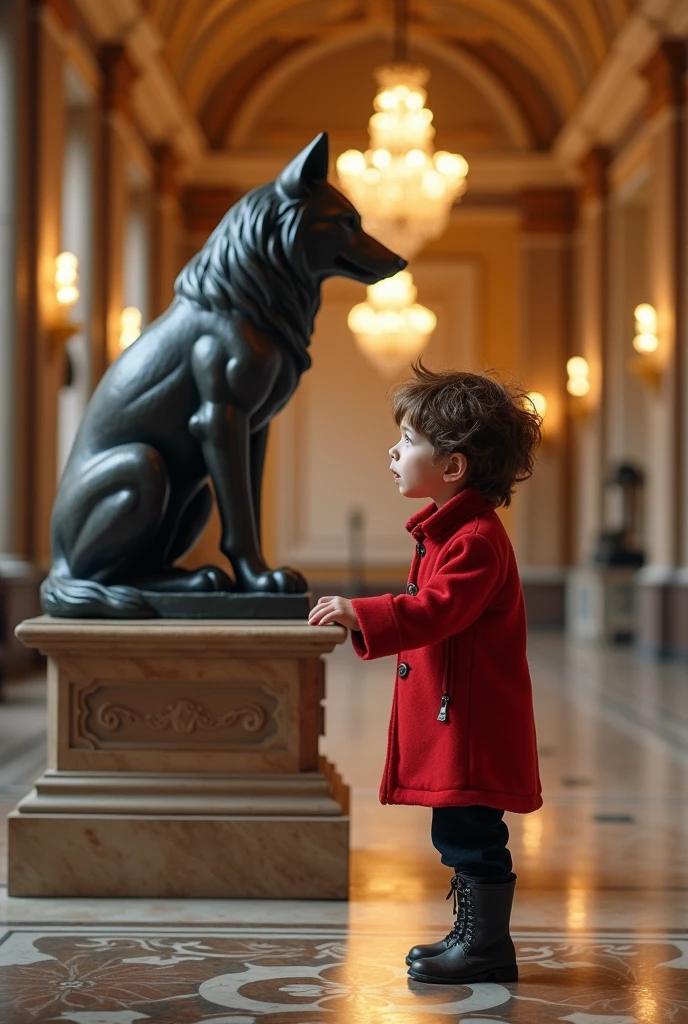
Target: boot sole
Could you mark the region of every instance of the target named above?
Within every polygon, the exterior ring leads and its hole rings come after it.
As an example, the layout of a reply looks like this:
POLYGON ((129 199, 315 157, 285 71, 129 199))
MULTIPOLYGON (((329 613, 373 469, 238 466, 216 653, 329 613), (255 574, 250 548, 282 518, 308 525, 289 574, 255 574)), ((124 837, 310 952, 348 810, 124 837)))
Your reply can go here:
POLYGON ((518 967, 514 966, 487 970, 467 977, 443 978, 408 971, 408 976, 413 980, 425 983, 449 985, 458 985, 485 982, 518 982, 518 967))

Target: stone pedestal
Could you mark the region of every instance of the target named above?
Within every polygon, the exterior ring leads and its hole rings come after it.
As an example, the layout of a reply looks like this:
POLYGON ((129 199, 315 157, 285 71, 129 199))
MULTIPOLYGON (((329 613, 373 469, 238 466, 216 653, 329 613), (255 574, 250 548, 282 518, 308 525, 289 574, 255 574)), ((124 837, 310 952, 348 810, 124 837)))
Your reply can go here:
POLYGON ((616 568, 578 567, 570 570, 567 575, 566 600, 566 631, 574 637, 591 640, 605 640, 614 642, 629 641, 634 637, 636 629, 636 617, 635 596, 637 568, 616 568))
POLYGON ((348 790, 330 764, 318 755, 318 739, 323 730, 324 664, 322 657, 347 637, 342 627, 309 627, 305 622, 143 621, 68 620, 41 617, 24 621, 16 631, 22 642, 48 655, 48 769, 9 817, 9 891, 12 896, 53 896, 346 898, 348 889, 348 790))

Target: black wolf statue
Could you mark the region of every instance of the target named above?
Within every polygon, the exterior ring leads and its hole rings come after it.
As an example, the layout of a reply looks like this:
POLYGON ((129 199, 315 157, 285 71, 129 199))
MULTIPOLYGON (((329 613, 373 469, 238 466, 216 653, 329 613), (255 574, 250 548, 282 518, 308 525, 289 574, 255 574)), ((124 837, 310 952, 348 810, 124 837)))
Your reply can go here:
POLYGON ((52 616, 122 618, 169 617, 300 617, 308 614, 307 581, 294 568, 269 568, 262 555, 259 530, 261 484, 270 420, 286 405, 311 362, 308 351, 323 280, 338 274, 369 285, 402 269, 406 262, 363 232, 356 208, 327 181, 328 139, 323 132, 270 183, 251 191, 230 209, 201 250, 177 276, 174 303, 127 348, 102 378, 86 411, 58 489, 51 520, 52 568, 41 589, 43 609, 52 616), (223 525, 220 548, 232 568, 232 576, 216 565, 188 571, 174 566, 201 535, 212 508, 214 491, 223 525))

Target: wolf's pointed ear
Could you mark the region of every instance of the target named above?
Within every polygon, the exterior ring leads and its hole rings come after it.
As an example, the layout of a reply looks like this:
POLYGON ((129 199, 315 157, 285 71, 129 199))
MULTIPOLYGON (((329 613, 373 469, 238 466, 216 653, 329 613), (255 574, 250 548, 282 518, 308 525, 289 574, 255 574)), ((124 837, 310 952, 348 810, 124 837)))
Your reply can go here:
POLYGON ((327 132, 322 132, 287 165, 276 180, 276 188, 285 198, 295 200, 306 197, 312 191, 314 183, 325 181, 327 177, 329 157, 329 142, 327 132))

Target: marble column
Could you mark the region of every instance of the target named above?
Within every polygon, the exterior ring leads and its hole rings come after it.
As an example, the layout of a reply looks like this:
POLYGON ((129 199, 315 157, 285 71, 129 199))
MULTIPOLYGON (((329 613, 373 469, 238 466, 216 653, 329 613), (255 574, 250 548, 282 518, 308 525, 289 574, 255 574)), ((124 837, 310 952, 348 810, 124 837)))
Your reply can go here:
POLYGON ((18 4, 6 3, 0 6, 0 136, 4 141, 4 152, 0 167, 0 454, 0 553, 13 553, 15 548, 15 483, 16 463, 15 422, 17 414, 15 381, 17 372, 16 343, 16 314, 15 261, 17 230, 17 181, 18 115, 16 97, 18 89, 17 48, 16 44, 18 4))
POLYGON ((28 172, 31 144, 27 126, 30 122, 29 17, 27 0, 8 0, 0 6, 0 137, 3 141, 3 157, 0 163, 0 683, 5 675, 18 673, 33 666, 34 660, 13 636, 14 628, 23 617, 37 613, 39 575, 27 559, 31 553, 29 511, 32 507, 31 478, 28 469, 33 461, 29 426, 30 402, 30 346, 33 336, 27 316, 32 277, 29 238, 30 219, 29 215, 28 172))
POLYGON ((658 391, 650 403, 648 419, 648 447, 651 454, 646 491, 648 564, 639 575, 639 645, 644 651, 656 654, 688 653, 688 617, 684 615, 688 582, 686 570, 677 574, 677 567, 688 564, 688 551, 686 489, 688 481, 686 462, 686 375, 685 254, 686 236, 685 213, 685 74, 688 49, 684 40, 664 40, 643 71, 649 86, 647 113, 649 134, 650 178, 648 193, 649 301, 657 308, 659 345, 658 356, 662 370, 658 391))
POLYGON ((570 531, 570 499, 567 467, 569 440, 566 410, 565 365, 570 346, 571 267, 571 241, 576 213, 575 193, 570 189, 525 191, 521 196, 521 222, 519 375, 529 390, 541 392, 548 402, 543 431, 543 442, 533 477, 519 488, 514 502, 515 522, 515 543, 531 624, 560 626, 563 616, 564 569, 569 557, 570 531))
POLYGON ((102 75, 100 106, 99 188, 99 201, 96 205, 96 214, 99 224, 97 244, 99 273, 94 302, 97 322, 93 326, 92 372, 94 387, 107 368, 119 353, 120 316, 123 305, 123 252, 127 197, 126 178, 126 136, 130 123, 130 91, 135 78, 135 71, 122 44, 113 44, 102 46, 98 56, 102 75))

